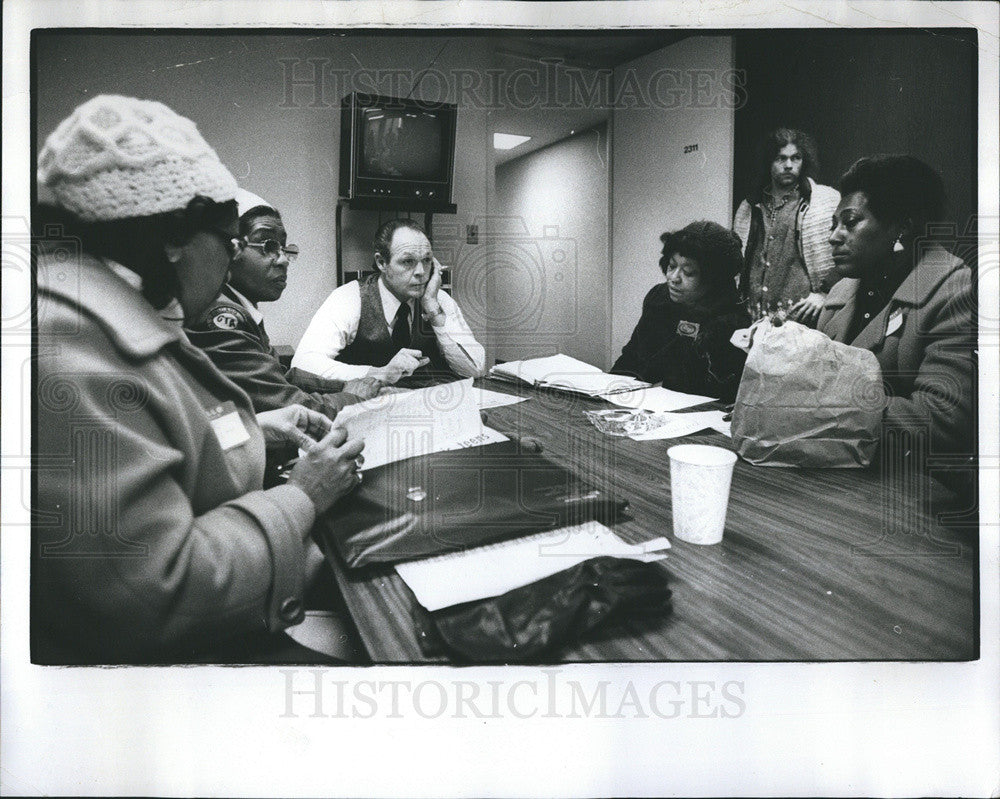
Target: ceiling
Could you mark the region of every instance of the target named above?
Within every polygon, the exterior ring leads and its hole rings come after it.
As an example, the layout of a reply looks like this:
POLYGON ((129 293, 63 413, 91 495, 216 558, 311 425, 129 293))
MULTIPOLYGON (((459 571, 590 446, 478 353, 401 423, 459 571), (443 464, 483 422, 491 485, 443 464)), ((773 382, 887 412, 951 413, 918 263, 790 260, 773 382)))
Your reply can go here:
POLYGON ((595 78, 621 65, 680 40, 690 33, 666 30, 638 33, 606 31, 582 35, 578 33, 561 34, 492 36, 490 40, 498 64, 510 74, 519 69, 532 70, 546 81, 552 70, 544 61, 560 61, 557 94, 546 88, 533 91, 530 83, 522 82, 514 92, 528 101, 536 99, 527 109, 513 107, 507 102, 500 103, 503 107, 490 112, 491 131, 531 136, 531 140, 507 151, 495 151, 497 164, 504 163, 603 122, 609 117, 609 111, 605 103, 575 103, 574 107, 558 108, 540 106, 573 105, 569 100, 573 96, 568 76, 562 73, 576 70, 589 87, 595 78), (554 97, 554 101, 546 102, 547 97, 554 97))
POLYGON ((636 33, 605 31, 584 35, 577 34, 514 35, 494 38, 497 49, 526 55, 537 59, 546 58, 561 58, 571 65, 601 69, 613 68, 677 41, 690 34, 685 31, 663 30, 665 31, 636 33))

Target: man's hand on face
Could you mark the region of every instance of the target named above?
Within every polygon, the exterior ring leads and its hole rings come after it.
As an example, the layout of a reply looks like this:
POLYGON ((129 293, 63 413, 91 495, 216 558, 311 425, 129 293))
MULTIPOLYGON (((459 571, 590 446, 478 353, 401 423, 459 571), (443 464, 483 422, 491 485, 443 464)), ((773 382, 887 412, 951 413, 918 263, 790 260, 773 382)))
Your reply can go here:
POLYGON ((441 286, 441 278, 442 266, 436 258, 433 258, 433 264, 430 277, 425 287, 421 300, 421 305, 424 313, 431 317, 441 313, 441 307, 437 297, 441 286))

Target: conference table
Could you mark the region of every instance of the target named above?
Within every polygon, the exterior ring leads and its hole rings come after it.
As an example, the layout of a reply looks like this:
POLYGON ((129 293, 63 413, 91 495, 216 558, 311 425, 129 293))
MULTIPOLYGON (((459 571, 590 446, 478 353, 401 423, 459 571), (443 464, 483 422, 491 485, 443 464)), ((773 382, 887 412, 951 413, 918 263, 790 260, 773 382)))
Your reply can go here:
MULTIPOLYGON (((666 615, 625 617, 598 628, 546 658, 544 662, 707 661, 966 660, 978 657, 978 588, 976 512, 952 508, 944 512, 931 503, 925 480, 884 475, 881 469, 810 469, 755 466, 739 459, 735 466, 723 541, 715 545, 696 545, 673 537, 668 448, 679 443, 700 443, 735 449, 728 436, 709 430, 677 439, 641 441, 605 435, 592 426, 582 411, 613 407, 601 400, 487 380, 476 381, 487 389, 528 397, 526 401, 482 411, 486 425, 513 437, 531 437, 542 444, 544 456, 589 482, 605 486, 628 501, 628 518, 612 525, 618 536, 632 544, 665 535, 673 546, 656 566, 665 570, 672 597, 672 612, 666 615)), ((373 663, 428 663, 448 661, 422 655, 411 614, 416 599, 394 569, 383 565, 348 569, 336 551, 326 548, 326 554, 361 639, 373 663)))

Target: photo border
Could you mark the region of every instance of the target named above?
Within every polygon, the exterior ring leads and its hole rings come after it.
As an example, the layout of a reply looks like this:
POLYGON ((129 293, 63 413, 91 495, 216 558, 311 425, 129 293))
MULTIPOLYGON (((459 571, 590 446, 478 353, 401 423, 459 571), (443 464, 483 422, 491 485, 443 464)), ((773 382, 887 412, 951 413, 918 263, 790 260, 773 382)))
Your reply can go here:
MULTIPOLYGON (((291 682, 283 667, 57 668, 31 666, 27 656, 28 574, 27 508, 5 500, 0 541, 0 680, 2 783, 4 793, 271 795, 772 795, 982 795, 995 790, 1000 766, 1000 650, 998 646, 998 485, 997 342, 980 339, 980 659, 970 663, 705 663, 569 664, 557 667, 418 667, 428 705, 368 704, 369 686, 413 681, 414 667, 297 668, 291 682), (564 695, 545 691, 554 683, 578 683, 588 696, 606 681, 616 690, 617 713, 569 718, 564 695), (500 718, 458 710, 459 683, 485 690, 500 681, 500 718), (324 697, 364 690, 346 718, 325 705, 317 715, 308 681, 321 671, 324 697), (664 682, 679 683, 685 704, 673 718, 666 697, 662 714, 651 713, 648 698, 664 682), (447 712, 436 712, 437 683, 447 692, 447 712)), ((688 27, 979 27, 979 216, 998 219, 997 140, 997 6, 991 3, 822 3, 799 9, 756 2, 706 9, 670 3, 294 3, 282 4, 280 14, 302 28, 392 26, 415 34, 429 27, 488 27, 501 18, 505 28, 688 27)), ((27 34, 32 27, 229 27, 222 10, 239 18, 236 27, 272 27, 274 3, 57 2, 4 4, 4 237, 28 214, 33 168, 29 158, 27 34)), ((22 496, 21 476, 31 467, 23 443, 23 386, 24 343, 6 336, 3 345, 3 497, 22 496)), ((979 309, 1000 308, 996 270, 980 277, 979 309)), ((995 242, 996 231, 983 231, 979 243, 995 242)), ((16 302, 4 280, 4 304, 16 302)))

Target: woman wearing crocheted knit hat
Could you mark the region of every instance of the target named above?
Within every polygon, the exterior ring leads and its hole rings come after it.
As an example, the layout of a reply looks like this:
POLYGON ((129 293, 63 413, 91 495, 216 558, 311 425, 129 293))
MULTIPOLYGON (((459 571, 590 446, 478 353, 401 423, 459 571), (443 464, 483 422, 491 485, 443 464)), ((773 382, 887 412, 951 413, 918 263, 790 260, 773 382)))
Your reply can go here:
POLYGON ((55 199, 55 208, 38 209, 38 349, 34 462, 54 464, 38 473, 32 551, 32 659, 39 663, 189 662, 268 659, 293 650, 282 630, 301 621, 308 573, 318 554, 308 535, 315 518, 359 483, 362 441, 350 440, 322 414, 297 406, 255 415, 248 398, 185 338, 181 325, 203 313, 225 281, 237 231, 235 180, 191 122, 159 103, 118 96, 98 96, 80 106, 50 135, 39 157, 39 181, 55 199), (266 444, 293 443, 307 450, 285 485, 262 491, 266 444))

